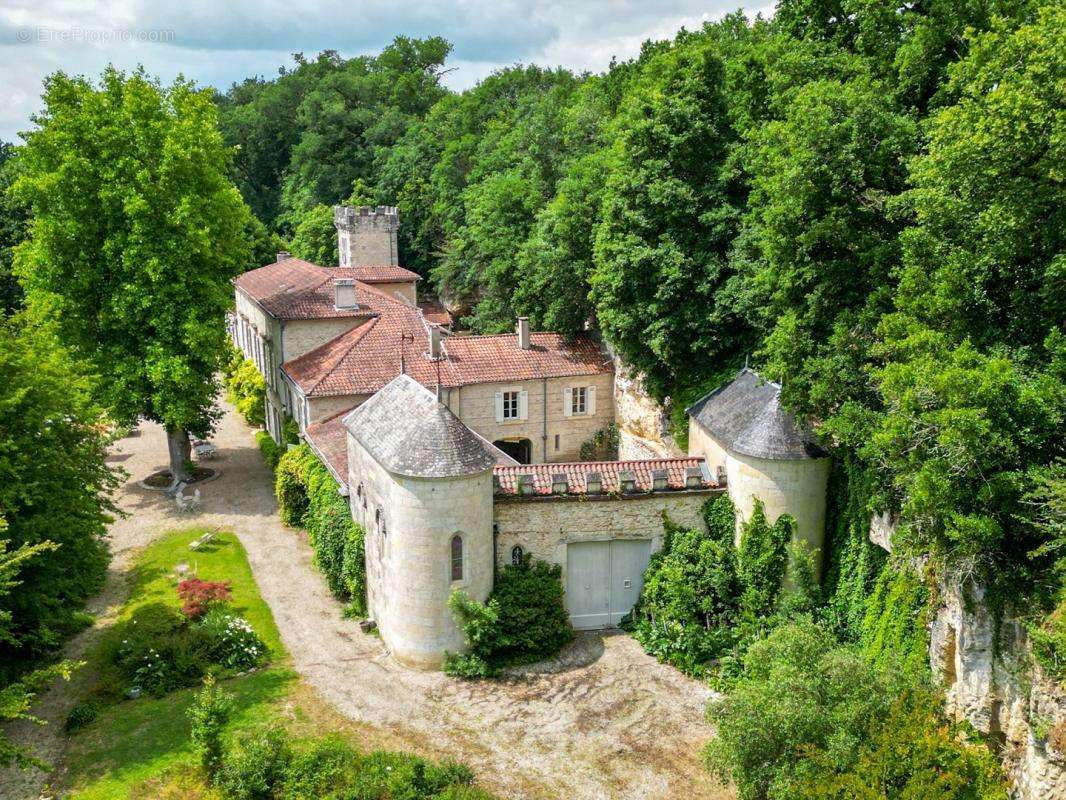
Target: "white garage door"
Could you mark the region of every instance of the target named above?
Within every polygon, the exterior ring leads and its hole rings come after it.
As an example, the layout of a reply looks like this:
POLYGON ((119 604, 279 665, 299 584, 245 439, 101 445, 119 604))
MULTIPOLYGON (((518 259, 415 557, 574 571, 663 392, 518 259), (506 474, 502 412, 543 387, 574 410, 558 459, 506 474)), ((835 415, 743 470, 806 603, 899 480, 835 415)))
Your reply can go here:
POLYGON ((609 541, 572 543, 567 546, 567 579, 566 602, 571 622, 576 629, 592 629, 616 626, 631 609, 639 597, 642 586, 642 576, 650 558, 651 544, 650 540, 615 540, 609 541))

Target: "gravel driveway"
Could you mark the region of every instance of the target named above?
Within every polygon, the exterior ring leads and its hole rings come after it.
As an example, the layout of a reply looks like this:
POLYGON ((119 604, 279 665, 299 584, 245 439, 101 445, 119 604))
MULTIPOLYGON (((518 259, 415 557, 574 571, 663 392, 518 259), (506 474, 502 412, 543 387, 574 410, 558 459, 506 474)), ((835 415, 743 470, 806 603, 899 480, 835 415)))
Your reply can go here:
MULTIPOLYGON (((137 487, 136 480, 165 465, 166 446, 162 428, 148 423, 117 445, 112 459, 131 473, 117 500, 129 516, 111 525, 111 546, 114 557, 107 587, 91 608, 103 617, 97 627, 71 641, 71 656, 85 651, 122 599, 123 575, 131 553, 161 533, 183 525, 217 526, 234 531, 244 544, 259 587, 271 609, 296 669, 329 705, 353 722, 366 747, 399 747, 433 757, 449 757, 468 763, 485 787, 509 798, 606 798, 730 798, 733 794, 712 780, 700 765, 699 750, 712 733, 702 714, 710 691, 650 658, 628 635, 582 635, 552 663, 535 666, 502 681, 470 683, 404 668, 390 658, 379 638, 361 633, 356 623, 342 618, 341 608, 310 563, 311 553, 302 534, 283 527, 276 514, 271 477, 256 448, 251 432, 229 407, 216 438, 222 477, 202 486, 203 504, 197 514, 179 514, 169 498, 137 487)), ((52 725, 29 731, 43 757, 60 762, 63 738, 57 735, 75 692, 62 684, 42 697, 40 712, 52 725)), ((0 772, 0 796, 33 798, 32 781, 13 782, 0 772)))

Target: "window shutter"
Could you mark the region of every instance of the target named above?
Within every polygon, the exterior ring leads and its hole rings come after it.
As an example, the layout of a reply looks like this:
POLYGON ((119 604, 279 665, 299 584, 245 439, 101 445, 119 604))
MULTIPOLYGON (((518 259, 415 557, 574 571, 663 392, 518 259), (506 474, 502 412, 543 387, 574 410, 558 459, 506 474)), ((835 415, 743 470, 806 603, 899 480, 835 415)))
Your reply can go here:
POLYGON ((495 418, 496 422, 503 422, 503 392, 497 391, 494 398, 495 418))
POLYGON ((528 419, 528 392, 525 390, 521 390, 519 394, 519 418, 523 420, 528 419))
POLYGON ((564 388, 563 397, 563 413, 566 418, 572 416, 572 395, 573 391, 571 387, 564 388))
POLYGON ((587 414, 591 416, 596 413, 596 400, 595 387, 592 386, 587 387, 586 402, 586 408, 587 414))

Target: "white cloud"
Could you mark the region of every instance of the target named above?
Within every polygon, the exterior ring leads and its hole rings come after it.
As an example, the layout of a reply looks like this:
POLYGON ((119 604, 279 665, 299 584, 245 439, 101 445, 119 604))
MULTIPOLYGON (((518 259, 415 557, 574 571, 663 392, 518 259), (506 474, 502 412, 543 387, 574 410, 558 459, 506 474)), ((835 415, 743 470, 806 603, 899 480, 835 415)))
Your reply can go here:
MULTIPOLYGON (((519 62, 592 70, 603 70, 614 56, 622 60, 637 55, 643 40, 671 37, 683 26, 693 29, 734 9, 736 0, 666 0, 656 3, 633 0, 535 0, 453 0, 450 4, 428 0, 325 0, 299 5, 287 0, 195 0, 160 2, 141 0, 88 3, 71 0, 5 0, 0 13, 0 139, 12 141, 18 131, 28 129, 30 115, 39 108, 43 77, 58 69, 95 77, 109 63, 128 70, 140 64, 166 81, 181 73, 199 83, 223 88, 250 75, 274 76, 280 66, 291 63, 290 53, 335 49, 347 56, 378 51, 399 34, 414 36, 442 35, 455 45, 446 83, 456 89, 469 87, 495 69, 519 62)), ((760 2, 752 10, 766 9, 760 2)))

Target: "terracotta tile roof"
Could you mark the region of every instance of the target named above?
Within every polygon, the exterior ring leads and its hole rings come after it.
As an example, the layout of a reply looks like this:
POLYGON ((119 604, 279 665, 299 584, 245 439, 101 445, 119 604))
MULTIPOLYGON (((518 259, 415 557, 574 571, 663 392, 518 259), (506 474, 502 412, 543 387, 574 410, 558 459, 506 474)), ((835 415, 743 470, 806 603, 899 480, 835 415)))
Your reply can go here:
POLYGON ((391 283, 416 282, 421 280, 421 276, 414 272, 400 266, 384 265, 359 265, 350 267, 331 267, 330 271, 340 277, 349 277, 365 283, 391 283))
POLYGON ((293 257, 242 274, 234 280, 235 285, 246 292, 270 313, 280 319, 340 318, 366 316, 366 309, 336 309, 333 282, 334 278, 352 278, 364 284, 413 281, 421 280, 417 274, 403 268, 390 266, 324 267, 293 257))
POLYGON ((551 463, 515 466, 499 466, 494 468, 494 492, 500 495, 515 495, 526 494, 541 496, 553 494, 554 475, 565 475, 566 494, 588 494, 588 480, 598 474, 601 482, 600 493, 626 492, 620 481, 624 473, 629 473, 634 481, 633 491, 639 493, 654 491, 676 491, 688 488, 721 488, 710 474, 703 457, 600 462, 551 463), (532 490, 520 490, 522 476, 532 476, 532 490), (655 488, 655 477, 666 478, 666 487, 655 488))
POLYGON ((486 382, 507 382, 531 379, 612 373, 614 367, 592 339, 580 337, 568 344, 561 335, 550 333, 532 333, 530 350, 518 349, 515 335, 445 337, 443 344, 444 357, 437 363, 427 356, 428 337, 427 326, 419 311, 394 300, 388 305, 379 300, 371 304, 380 315, 282 366, 305 394, 312 397, 373 394, 401 373, 401 336, 407 337, 403 342, 405 372, 426 387, 435 388, 439 374, 441 385, 446 388, 486 382))
POLYGON ((304 432, 304 436, 313 450, 341 484, 347 485, 348 477, 347 432, 342 419, 350 410, 346 410, 330 418, 308 426, 304 432))
MULTIPOLYGON (((419 310, 367 287, 362 297, 377 314, 367 322, 284 364, 282 368, 307 396, 314 397, 374 394, 404 371, 426 387, 436 387, 437 363, 427 357, 428 336, 427 327, 419 310), (406 368, 401 371, 401 354, 406 368)), ((447 361, 441 360, 441 385, 456 386, 456 381, 447 361)))
POLYGON ((292 257, 245 273, 234 279, 234 284, 258 302, 267 312, 280 319, 342 318, 364 316, 365 309, 336 309, 332 278, 345 277, 331 270, 297 258, 292 257))
POLYGON ((613 373, 613 364, 593 339, 587 336, 579 336, 568 342, 560 333, 531 333, 531 349, 523 350, 517 346, 517 336, 513 334, 485 336, 454 336, 446 338, 444 345, 448 360, 455 370, 459 385, 492 382, 505 382, 554 377, 562 377, 613 373))
POLYGON ((453 318, 450 312, 440 304, 431 300, 418 301, 418 307, 426 321, 428 322, 446 327, 450 327, 453 323, 453 318))

